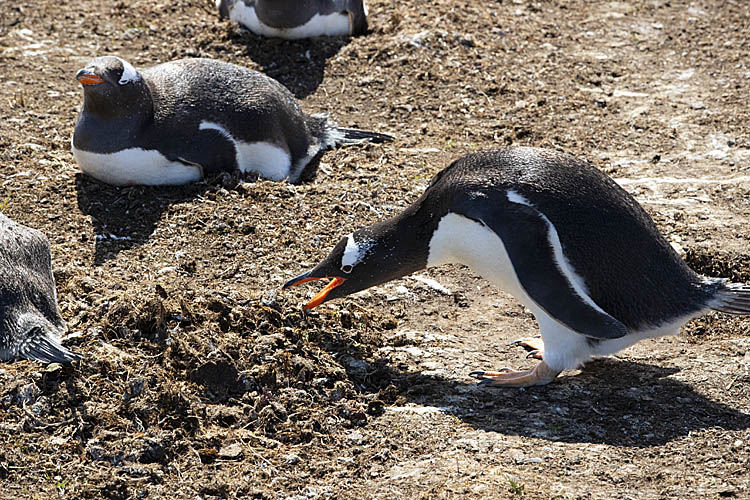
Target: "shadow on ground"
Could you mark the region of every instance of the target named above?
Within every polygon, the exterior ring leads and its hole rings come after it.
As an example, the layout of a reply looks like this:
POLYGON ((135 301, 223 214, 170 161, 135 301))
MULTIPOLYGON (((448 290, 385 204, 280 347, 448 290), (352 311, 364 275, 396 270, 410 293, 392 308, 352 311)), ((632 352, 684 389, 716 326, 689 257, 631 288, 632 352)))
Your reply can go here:
POLYGON ((445 408, 463 422, 481 430, 553 441, 595 443, 619 446, 647 447, 660 445, 687 436, 692 431, 715 427, 727 430, 742 430, 750 428, 750 415, 704 397, 687 384, 669 377, 679 369, 611 359, 592 361, 577 375, 561 377, 549 385, 524 389, 504 389, 479 386, 416 373, 399 373, 386 366, 382 373, 401 389, 406 399, 417 404, 445 408))
POLYGON ((208 189, 214 187, 203 181, 182 186, 168 187, 136 186, 122 187, 107 185, 82 174, 76 175, 77 204, 82 213, 91 216, 96 240, 94 264, 99 265, 114 257, 121 251, 146 243, 154 231, 159 220, 172 204, 194 200, 205 194, 208 189))
POLYGON ((274 38, 266 38, 258 36, 237 25, 232 30, 230 34, 230 40, 233 44, 244 47, 245 54, 261 67, 262 72, 280 82, 292 92, 299 100, 315 92, 323 80, 327 60, 336 55, 351 40, 346 37, 323 37, 293 41, 274 38))

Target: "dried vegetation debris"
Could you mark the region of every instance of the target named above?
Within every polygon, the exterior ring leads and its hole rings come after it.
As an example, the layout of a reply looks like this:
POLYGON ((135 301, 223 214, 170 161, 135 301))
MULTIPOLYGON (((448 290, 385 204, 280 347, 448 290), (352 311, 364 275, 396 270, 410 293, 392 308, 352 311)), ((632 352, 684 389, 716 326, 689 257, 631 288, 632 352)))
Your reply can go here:
MULTIPOLYGON (((385 391, 382 399, 377 391, 389 387, 390 380, 371 348, 380 344, 381 324, 389 321, 364 310, 329 311, 304 316, 296 306, 283 302, 269 306, 256 301, 237 302, 227 297, 191 298, 189 311, 185 297, 163 297, 157 293, 148 298, 119 297, 104 303, 97 313, 102 324, 74 337, 75 344, 89 353, 86 362, 73 366, 48 365, 37 372, 26 362, 5 366, 1 373, 0 413, 4 429, 50 438, 88 461, 110 463, 124 474, 141 476, 157 482, 162 474, 160 466, 176 463, 187 453, 196 453, 202 464, 243 458, 244 443, 249 439, 263 449, 327 440, 332 431, 365 425, 370 417, 382 414, 385 404, 394 402, 392 392, 385 391)), ((39 466, 25 450, 11 448, 1 458, 4 468, 39 466)))

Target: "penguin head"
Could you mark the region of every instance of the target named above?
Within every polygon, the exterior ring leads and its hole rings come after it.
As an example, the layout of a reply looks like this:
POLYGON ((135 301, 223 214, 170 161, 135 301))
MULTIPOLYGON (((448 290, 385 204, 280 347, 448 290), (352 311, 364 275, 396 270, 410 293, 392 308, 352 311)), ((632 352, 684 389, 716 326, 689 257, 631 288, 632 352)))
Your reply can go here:
POLYGON ((81 83, 84 93, 84 108, 88 111, 104 114, 114 113, 121 113, 123 107, 127 108, 137 106, 140 101, 137 97, 144 92, 146 87, 141 75, 130 63, 118 57, 109 56, 92 59, 87 65, 76 73, 76 79, 81 83))
POLYGON ((282 288, 286 288, 315 280, 331 279, 328 285, 303 307, 310 310, 328 300, 345 296, 401 277, 426 267, 428 248, 413 237, 414 233, 407 231, 392 219, 361 229, 342 238, 325 259, 311 270, 296 277, 286 283, 282 288))

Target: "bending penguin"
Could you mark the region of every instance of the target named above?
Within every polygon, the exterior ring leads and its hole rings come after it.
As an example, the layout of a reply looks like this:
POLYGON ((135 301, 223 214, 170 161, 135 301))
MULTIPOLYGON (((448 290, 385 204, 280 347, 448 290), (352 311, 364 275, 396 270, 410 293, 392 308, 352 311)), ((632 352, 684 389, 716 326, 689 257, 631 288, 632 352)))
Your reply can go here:
POLYGON ((185 59, 164 63, 140 72, 122 58, 108 56, 94 59, 75 75, 83 87, 84 101, 72 138, 73 153, 82 171, 99 180, 113 185, 178 185, 198 180, 207 175, 225 171, 252 171, 267 179, 297 182, 306 166, 324 150, 336 145, 391 141, 393 137, 379 133, 338 127, 324 115, 308 115, 303 113, 293 95, 278 82, 258 72, 232 64, 209 59, 185 59))
POLYGON ((257 35, 290 39, 299 39, 320 36, 355 36, 367 32, 367 8, 364 0, 215 0, 221 18, 226 18, 238 22, 257 35))
POLYGON ((314 280, 333 280, 304 307, 310 309, 322 303, 410 274, 421 269, 447 263, 462 263, 509 293, 534 313, 542 338, 523 339, 520 343, 543 361, 528 371, 501 370, 472 372, 483 384, 517 387, 547 384, 564 370, 576 368, 594 356, 612 354, 640 340, 678 332, 687 321, 711 310, 740 315, 750 314, 750 287, 696 274, 679 257, 633 197, 589 163, 556 151, 528 148, 469 154, 438 173, 422 196, 399 215, 357 231, 341 239, 328 256, 312 270, 285 283, 284 288, 314 280))
POLYGON ((26 359, 44 362, 68 362, 81 359, 81 357, 62 346, 59 339, 66 330, 66 326, 58 310, 55 284, 51 269, 50 247, 47 239, 41 232, 16 223, 0 213, 0 362, 26 359))

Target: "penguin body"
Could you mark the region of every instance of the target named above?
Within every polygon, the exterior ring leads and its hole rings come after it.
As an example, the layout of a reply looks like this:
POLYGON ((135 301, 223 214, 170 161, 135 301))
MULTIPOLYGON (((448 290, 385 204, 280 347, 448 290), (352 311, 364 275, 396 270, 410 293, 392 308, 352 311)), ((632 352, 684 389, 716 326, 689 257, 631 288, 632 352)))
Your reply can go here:
POLYGON ((27 359, 45 362, 69 362, 82 358, 61 345, 59 338, 67 329, 58 309, 55 285, 51 269, 51 260, 48 240, 41 232, 18 224, 0 213, 0 361, 27 359))
POLYGON ((513 296, 531 310, 537 320, 544 344, 543 363, 529 372, 476 372, 491 384, 519 386, 547 383, 563 370, 576 368, 594 356, 612 354, 644 338, 677 333, 685 322, 712 309, 735 314, 750 314, 750 287, 698 275, 682 261, 635 199, 595 167, 570 155, 542 149, 516 148, 510 150, 468 154, 438 174, 422 196, 400 215, 359 230, 343 239, 316 268, 288 282, 285 287, 326 276, 335 280, 308 305, 313 307, 331 298, 340 297, 428 267, 451 262, 464 264, 513 296))
POLYGON ((320 36, 355 36, 367 32, 367 10, 364 0, 217 0, 216 4, 221 17, 238 22, 257 35, 290 39, 299 39, 320 36))
POLYGON ((227 171, 252 171, 267 179, 297 182, 306 166, 322 151, 337 144, 351 144, 366 141, 381 142, 393 139, 384 134, 338 127, 324 116, 304 114, 293 95, 278 82, 258 72, 236 65, 208 59, 185 59, 164 63, 139 72, 126 61, 117 57, 101 57, 93 60, 75 75, 84 88, 84 103, 76 124, 72 140, 73 154, 84 173, 110 184, 178 185, 197 180, 207 175, 227 171))

